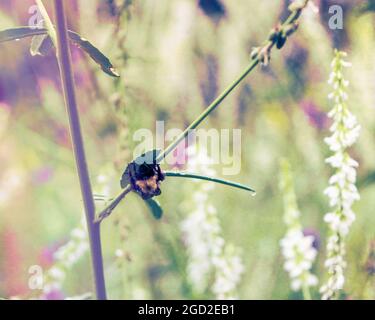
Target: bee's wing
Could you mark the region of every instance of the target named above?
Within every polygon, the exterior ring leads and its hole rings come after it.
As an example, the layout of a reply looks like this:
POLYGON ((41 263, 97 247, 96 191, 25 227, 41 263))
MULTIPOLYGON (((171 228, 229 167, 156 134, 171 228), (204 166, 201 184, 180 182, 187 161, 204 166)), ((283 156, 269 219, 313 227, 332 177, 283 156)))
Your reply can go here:
POLYGON ((129 165, 128 165, 121 178, 120 184, 122 189, 123 188, 124 188, 130 184, 130 172, 129 165))
POLYGON ((146 200, 145 201, 152 214, 154 218, 158 220, 162 217, 163 213, 163 211, 158 201, 154 199, 151 198, 146 200))

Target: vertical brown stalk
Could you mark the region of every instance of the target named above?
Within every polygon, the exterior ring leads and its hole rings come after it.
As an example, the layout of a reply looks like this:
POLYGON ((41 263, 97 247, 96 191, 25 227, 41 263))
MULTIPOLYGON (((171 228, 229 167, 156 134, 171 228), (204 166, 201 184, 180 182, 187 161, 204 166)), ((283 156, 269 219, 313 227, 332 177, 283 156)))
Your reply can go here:
POLYGON ((100 234, 100 224, 94 222, 95 218, 95 208, 91 186, 86 159, 83 140, 81 132, 80 123, 75 94, 74 84, 71 65, 69 44, 67 34, 67 27, 63 0, 54 0, 56 22, 57 40, 57 54, 60 70, 61 80, 63 88, 65 102, 69 119, 70 130, 76 165, 84 206, 89 236, 92 265, 94 274, 96 297, 100 300, 106 300, 106 295, 100 234))

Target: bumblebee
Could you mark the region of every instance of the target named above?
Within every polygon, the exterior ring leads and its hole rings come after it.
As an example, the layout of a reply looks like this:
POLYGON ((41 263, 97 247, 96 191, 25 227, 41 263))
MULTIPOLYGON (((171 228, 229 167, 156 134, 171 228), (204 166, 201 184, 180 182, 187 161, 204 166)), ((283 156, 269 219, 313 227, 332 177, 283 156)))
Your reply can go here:
POLYGON ((120 182, 122 188, 124 188, 130 184, 133 190, 136 192, 145 200, 149 199, 153 197, 161 194, 160 184, 165 178, 165 176, 161 169, 159 164, 155 160, 158 154, 158 151, 151 151, 142 155, 127 165, 120 182), (152 156, 150 161, 150 155, 152 156))

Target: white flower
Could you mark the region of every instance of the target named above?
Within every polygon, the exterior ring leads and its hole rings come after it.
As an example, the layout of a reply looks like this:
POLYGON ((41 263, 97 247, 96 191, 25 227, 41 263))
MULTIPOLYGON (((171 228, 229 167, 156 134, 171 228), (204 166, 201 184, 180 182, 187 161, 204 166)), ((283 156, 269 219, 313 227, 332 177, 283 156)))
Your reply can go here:
POLYGON ((76 239, 79 240, 85 240, 87 238, 87 234, 86 234, 85 230, 84 230, 80 228, 75 228, 71 233, 71 237, 76 239))
MULTIPOLYGON (((226 243, 221 234, 221 229, 216 209, 209 201, 209 192, 214 189, 214 184, 208 182, 196 181, 194 184, 194 190, 192 197, 187 205, 193 209, 189 214, 181 223, 181 229, 183 234, 188 256, 187 276, 192 286, 196 293, 203 294, 209 287, 218 299, 236 299, 236 288, 240 280, 243 269, 242 263, 236 249, 226 243), (214 283, 210 286, 210 281, 212 275, 214 283)), ((206 175, 214 175, 215 173, 211 166, 212 161, 202 149, 198 151, 194 146, 188 149, 189 160, 188 165, 188 170, 194 172, 202 173, 206 175)))
POLYGON ((21 188, 24 181, 24 172, 21 170, 15 168, 11 168, 7 170, 3 170, 0 174, 0 209, 6 206, 17 193, 17 191, 21 188))
POLYGON ((61 288, 66 277, 67 271, 87 252, 89 247, 85 225, 84 221, 82 219, 81 226, 78 227, 72 230, 71 235, 71 239, 64 245, 60 247, 54 254, 54 258, 55 262, 53 266, 47 271, 45 284, 43 288, 43 294, 47 294, 53 290, 61 288))
POLYGON ((303 285, 309 286, 315 285, 315 281, 313 281, 316 277, 309 272, 316 257, 317 252, 313 245, 314 238, 311 236, 304 236, 301 229, 297 228, 289 230, 284 238, 280 242, 282 253, 285 259, 284 268, 289 274, 292 281, 291 284, 292 290, 299 291, 303 285))
POLYGON ((226 246, 220 256, 213 259, 213 263, 216 268, 216 275, 212 290, 215 294, 218 299, 236 299, 239 297, 235 296, 236 287, 240 280, 244 269, 242 262, 236 251, 238 251, 231 246, 226 246))
POLYGON ((345 102, 348 97, 345 90, 349 83, 343 77, 343 68, 351 65, 344 61, 345 53, 336 51, 336 55, 332 63, 333 70, 330 76, 329 81, 334 90, 328 97, 334 100, 334 106, 328 115, 333 119, 333 123, 330 129, 332 135, 324 140, 334 154, 325 160, 335 171, 329 180, 329 186, 325 189, 324 193, 329 199, 329 205, 334 209, 324 216, 324 220, 328 225, 331 232, 327 245, 327 257, 325 264, 328 271, 329 277, 326 284, 321 287, 322 299, 331 299, 338 296, 339 290, 343 289, 345 280, 344 271, 346 264, 344 259, 345 253, 345 238, 349 232, 350 227, 355 220, 355 215, 351 208, 354 202, 360 199, 358 191, 355 185, 356 179, 356 169, 359 163, 349 157, 347 149, 355 143, 358 138, 360 131, 360 127, 357 123, 356 117, 349 110, 345 102))
POLYGON ((56 266, 53 266, 49 271, 49 275, 55 280, 59 281, 65 279, 65 272, 60 268, 56 266))
POLYGON ((284 238, 280 240, 281 251, 284 258, 285 259, 284 268, 288 273, 291 280, 291 290, 296 291, 308 288, 312 286, 316 286, 318 282, 317 277, 310 272, 317 255, 317 250, 313 247, 314 237, 312 236, 306 236, 303 234, 299 219, 300 219, 300 213, 298 209, 291 172, 290 165, 286 160, 281 162, 281 173, 280 186, 283 193, 284 201, 284 221, 288 230, 284 238))
POLYGON ((123 250, 121 249, 116 249, 115 251, 115 255, 117 258, 121 258, 124 257, 125 254, 123 250))

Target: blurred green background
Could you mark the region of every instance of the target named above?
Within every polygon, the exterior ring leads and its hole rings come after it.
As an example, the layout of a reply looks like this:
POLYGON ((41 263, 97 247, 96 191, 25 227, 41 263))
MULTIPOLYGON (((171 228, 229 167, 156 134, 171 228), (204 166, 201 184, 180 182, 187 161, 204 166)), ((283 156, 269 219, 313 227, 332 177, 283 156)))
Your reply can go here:
MULTIPOLYGON (((258 191, 256 197, 249 197, 248 193, 219 186, 209 193, 209 202, 216 207, 225 240, 240 248, 244 269, 237 291, 240 299, 299 299, 300 295, 291 291, 288 276, 283 269, 279 243, 284 234, 282 195, 279 190, 279 160, 286 156, 292 165, 303 226, 312 230, 320 240, 319 254, 313 270, 322 284, 325 277, 324 267, 326 228, 323 218, 329 204, 323 193, 332 170, 324 161, 330 152, 322 140, 328 135, 330 102, 327 98, 330 89, 327 83, 334 48, 344 49, 353 65, 344 75, 349 81, 349 105, 362 127, 359 141, 350 152, 359 163, 358 184, 361 199, 354 207, 357 217, 349 236, 347 251, 348 262, 346 292, 352 298, 375 299, 374 281, 364 271, 371 240, 375 238, 375 140, 375 15, 371 12, 357 9, 367 1, 313 1, 320 11, 306 10, 299 29, 281 51, 273 51, 270 66, 257 68, 222 104, 201 127, 206 128, 240 128, 242 132, 241 174, 229 178, 250 185, 258 191), (333 31, 328 28, 328 7, 339 3, 344 9, 344 29, 333 31)), ((79 49, 71 48, 78 99, 93 189, 96 194, 113 196, 120 190, 119 180, 125 165, 133 158, 133 133, 140 128, 155 130, 155 120, 165 120, 167 128, 184 128, 248 65, 251 48, 261 44, 278 21, 286 18, 288 1, 262 1, 128 0, 124 1, 71 0, 67 2, 69 27, 88 39, 109 56, 121 75, 118 80, 107 76, 79 49)), ((57 63, 53 53, 45 57, 31 57, 29 53, 30 39, 0 44, 0 297, 36 298, 42 295, 41 291, 28 289, 29 270, 30 265, 41 265, 45 271, 55 263, 53 253, 70 239, 71 230, 80 226, 83 217, 82 204, 70 141, 67 119, 61 91, 57 63)), ((163 183, 159 200, 166 213, 161 221, 154 220, 143 203, 131 194, 102 226, 103 248, 108 294, 113 299, 168 299, 215 298, 209 289, 198 295, 192 290, 186 272, 188 257, 180 225, 192 209, 180 204, 190 200, 195 185, 189 180, 171 179, 163 183)), ((73 296, 92 291, 91 267, 87 251, 70 267, 61 289, 54 297, 73 296)), ((33 0, 8 0, 0 2, 0 29, 27 25, 33 0)), ((52 13, 51 1, 45 1, 48 10, 52 13)), ((317 287, 312 296, 318 297, 317 287)))

